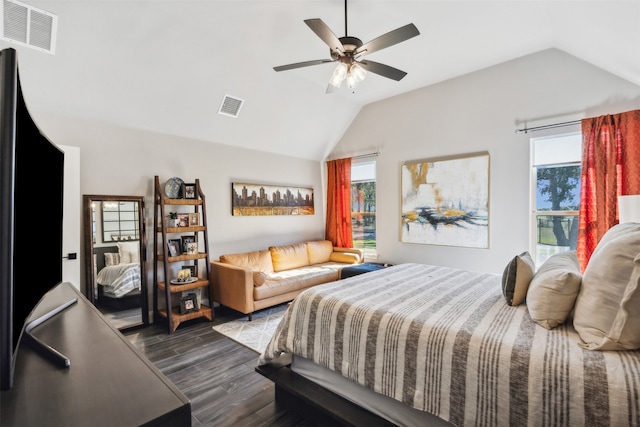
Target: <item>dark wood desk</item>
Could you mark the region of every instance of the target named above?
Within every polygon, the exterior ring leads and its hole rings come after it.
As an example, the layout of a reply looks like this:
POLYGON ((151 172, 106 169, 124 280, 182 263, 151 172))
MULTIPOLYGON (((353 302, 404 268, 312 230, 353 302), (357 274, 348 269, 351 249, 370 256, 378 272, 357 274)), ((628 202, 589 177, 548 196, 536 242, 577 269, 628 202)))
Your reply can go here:
POLYGON ((1 392, 0 425, 5 426, 117 426, 162 425, 191 426, 191 402, 143 355, 116 329, 108 323, 94 306, 69 283, 62 283, 47 294, 29 318, 35 318, 57 305, 74 297, 78 297, 78 302, 53 318, 34 329, 33 335, 69 357, 71 364, 68 368, 57 367, 34 350, 32 346, 25 342, 20 343, 17 354, 13 389, 1 392))

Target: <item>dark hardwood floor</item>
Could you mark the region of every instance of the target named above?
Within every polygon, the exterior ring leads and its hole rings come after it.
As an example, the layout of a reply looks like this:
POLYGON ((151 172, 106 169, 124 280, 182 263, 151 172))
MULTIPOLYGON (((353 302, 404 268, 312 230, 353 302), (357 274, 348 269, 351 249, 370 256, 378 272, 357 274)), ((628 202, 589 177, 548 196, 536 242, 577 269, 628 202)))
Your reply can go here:
POLYGON ((210 322, 205 319, 198 319, 182 323, 172 335, 168 334, 166 323, 162 322, 140 329, 125 333, 130 342, 138 348, 192 401, 192 426, 229 426, 240 427, 249 426, 304 427, 313 425, 304 420, 298 415, 279 406, 274 399, 275 388, 272 382, 256 372, 258 353, 237 343, 212 329, 213 325, 238 318, 242 315, 229 309, 220 310, 216 306, 214 321, 210 322))

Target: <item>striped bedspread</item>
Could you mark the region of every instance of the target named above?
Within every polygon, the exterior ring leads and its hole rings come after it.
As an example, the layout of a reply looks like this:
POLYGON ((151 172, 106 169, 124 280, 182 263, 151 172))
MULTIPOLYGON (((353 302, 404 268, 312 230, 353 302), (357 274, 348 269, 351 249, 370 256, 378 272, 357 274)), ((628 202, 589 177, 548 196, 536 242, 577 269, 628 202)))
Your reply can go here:
POLYGON ((98 284, 103 286, 105 295, 115 298, 119 298, 134 290, 139 290, 141 286, 140 266, 139 263, 127 263, 104 267, 98 274, 96 280, 98 284))
POLYGON ((577 346, 579 338, 572 326, 566 324, 550 331, 532 322, 525 305, 509 307, 502 296, 499 275, 419 264, 401 264, 389 268, 310 288, 297 297, 288 310, 258 363, 264 364, 284 353, 294 353, 340 373, 362 385, 420 410, 427 411, 458 426, 640 426, 640 351, 588 351, 577 346))

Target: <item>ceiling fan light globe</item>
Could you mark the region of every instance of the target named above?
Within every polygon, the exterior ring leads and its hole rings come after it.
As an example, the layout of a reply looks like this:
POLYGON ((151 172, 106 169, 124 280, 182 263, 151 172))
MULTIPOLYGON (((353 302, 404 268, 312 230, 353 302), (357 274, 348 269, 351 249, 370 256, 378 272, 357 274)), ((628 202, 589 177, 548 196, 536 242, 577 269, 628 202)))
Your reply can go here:
POLYGON ((356 63, 355 63, 350 66, 349 74, 355 79, 356 83, 363 81, 366 76, 366 70, 356 63))
POLYGON ((358 82, 356 79, 352 74, 348 74, 346 78, 347 86, 348 84, 349 89, 354 89, 358 82))
POLYGON ((332 76, 329 81, 329 84, 339 89, 342 83, 343 79, 337 79, 332 76))
POLYGON ((340 62, 337 66, 334 71, 330 79, 329 83, 334 86, 339 88, 342 82, 347 75, 348 71, 348 66, 344 63, 340 62))

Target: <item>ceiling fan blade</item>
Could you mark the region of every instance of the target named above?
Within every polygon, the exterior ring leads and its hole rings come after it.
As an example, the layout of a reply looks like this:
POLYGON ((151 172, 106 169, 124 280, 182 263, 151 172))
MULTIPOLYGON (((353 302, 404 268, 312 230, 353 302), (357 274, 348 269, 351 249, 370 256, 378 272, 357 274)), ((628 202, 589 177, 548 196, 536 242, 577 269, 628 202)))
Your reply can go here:
POLYGON ((331 94, 336 92, 340 89, 338 88, 337 88, 331 84, 329 84, 327 85, 326 94, 331 94))
POLYGON ((296 63, 285 65, 273 67, 275 71, 279 72, 280 71, 284 71, 299 68, 310 66, 317 65, 325 63, 335 62, 334 60, 327 59, 323 60, 317 60, 307 61, 296 63))
POLYGON ((326 24, 320 19, 316 18, 317 19, 308 19, 304 21, 318 37, 319 37, 330 47, 331 51, 335 52, 341 56, 344 56, 343 48, 342 44, 338 38, 326 24))
POLYGON ((365 70, 382 76, 393 80, 400 81, 407 73, 405 72, 390 66, 369 60, 363 61, 356 62, 362 66, 365 70))
POLYGON ((411 23, 383 35, 366 43, 354 51, 354 56, 369 54, 402 42, 407 40, 420 34, 416 26, 412 23, 411 23))

